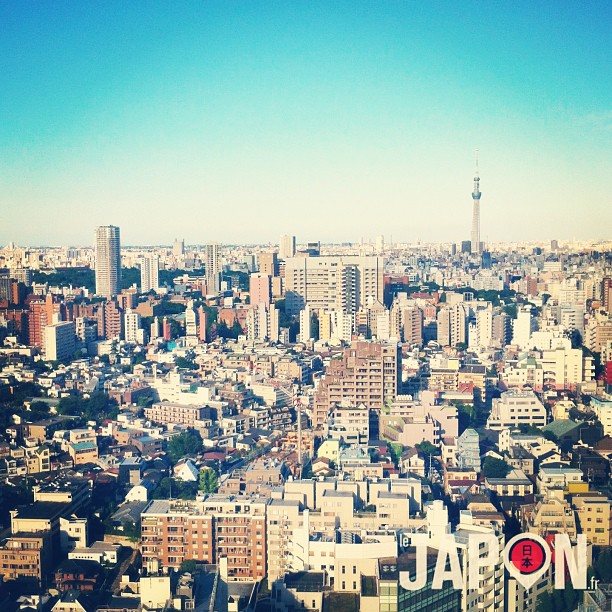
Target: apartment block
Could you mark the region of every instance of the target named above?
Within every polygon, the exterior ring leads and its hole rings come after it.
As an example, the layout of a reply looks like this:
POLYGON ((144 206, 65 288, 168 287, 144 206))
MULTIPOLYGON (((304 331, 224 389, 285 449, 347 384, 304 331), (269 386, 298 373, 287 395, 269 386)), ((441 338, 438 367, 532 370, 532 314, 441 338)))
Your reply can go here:
POLYGON ((373 302, 383 302, 383 270, 384 260, 380 257, 352 256, 331 256, 329 257, 292 257, 286 259, 285 268, 286 309, 288 314, 295 315, 307 305, 314 309, 326 311, 338 310, 350 313, 354 313, 361 308, 365 308, 373 302))
POLYGON ((154 403, 151 407, 144 409, 145 418, 159 424, 181 424, 191 428, 194 428, 198 422, 205 418, 206 408, 194 405, 184 405, 166 401, 154 403))
POLYGON ((396 397, 401 384, 401 354, 397 344, 365 341, 357 341, 352 343, 351 347, 344 350, 341 356, 332 359, 315 395, 313 411, 313 428, 321 428, 333 406, 346 400, 355 406, 363 404, 370 409, 381 410, 386 402, 392 402, 396 397))
POLYGON ((518 428, 520 424, 534 425, 537 427, 542 427, 546 425, 546 409, 533 392, 529 390, 511 390, 502 393, 500 398, 493 398, 491 412, 487 422, 487 428, 496 431, 500 431, 510 428, 518 428))
POLYGON ((155 500, 148 505, 141 517, 141 536, 143 563, 145 567, 159 560, 163 567, 178 568, 183 560, 192 559, 206 563, 216 563, 223 558, 227 558, 228 576, 231 581, 242 581, 261 580, 266 574, 266 507, 269 500, 258 498, 240 498, 222 495, 210 495, 206 500, 194 502, 179 500, 155 500))

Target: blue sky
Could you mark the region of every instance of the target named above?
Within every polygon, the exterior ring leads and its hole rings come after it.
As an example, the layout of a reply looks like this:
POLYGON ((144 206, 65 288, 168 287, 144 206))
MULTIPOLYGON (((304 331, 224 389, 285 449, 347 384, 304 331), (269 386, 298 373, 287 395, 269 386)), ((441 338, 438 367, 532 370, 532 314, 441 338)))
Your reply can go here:
POLYGON ((458 241, 469 238, 474 150, 479 149, 482 196, 482 237, 491 241, 612 237, 612 206, 612 4, 608 2, 250 2, 3 2, 0 10, 0 244, 91 244, 95 225, 119 224, 124 244, 162 244, 183 236, 187 242, 276 242, 280 233, 295 233, 299 240, 356 241, 382 234, 396 241, 458 241))

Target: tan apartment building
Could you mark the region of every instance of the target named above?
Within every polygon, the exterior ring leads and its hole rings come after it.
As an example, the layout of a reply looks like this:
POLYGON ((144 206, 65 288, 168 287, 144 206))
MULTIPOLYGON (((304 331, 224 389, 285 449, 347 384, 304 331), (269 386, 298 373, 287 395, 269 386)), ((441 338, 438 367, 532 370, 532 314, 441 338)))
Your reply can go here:
POLYGON ((35 533, 23 533, 17 534, 0 541, 0 575, 6 581, 19 580, 36 582, 38 585, 42 585, 44 578, 51 569, 52 559, 52 553, 51 536, 49 532, 39 532, 35 533))
POLYGON ((572 504, 576 510, 581 533, 585 534, 589 543, 601 546, 610 546, 610 536, 612 532, 612 522, 611 503, 605 495, 597 492, 589 492, 587 493, 580 493, 572 495, 572 504))
POLYGON ((68 447, 68 451, 76 466, 97 461, 98 457, 98 451, 96 434, 94 430, 88 429, 76 429, 70 431, 70 443, 68 447))
POLYGON ((369 409, 381 410, 385 404, 394 400, 398 394, 401 378, 401 354, 397 344, 380 342, 356 341, 339 356, 331 360, 325 375, 320 383, 315 396, 312 416, 314 429, 321 428, 331 408, 345 400, 356 406, 363 404, 369 409))
POLYGON ((567 534, 571 540, 575 540, 577 533, 577 526, 575 514, 568 502, 555 496, 551 496, 540 500, 532 507, 527 507, 523 513, 524 517, 523 522, 524 526, 529 533, 533 533, 543 536, 553 533, 567 534))
POLYGON ((193 405, 181 405, 166 401, 155 403, 149 408, 145 408, 144 413, 147 420, 162 424, 181 424, 191 428, 194 428, 198 422, 205 418, 205 408, 193 405))

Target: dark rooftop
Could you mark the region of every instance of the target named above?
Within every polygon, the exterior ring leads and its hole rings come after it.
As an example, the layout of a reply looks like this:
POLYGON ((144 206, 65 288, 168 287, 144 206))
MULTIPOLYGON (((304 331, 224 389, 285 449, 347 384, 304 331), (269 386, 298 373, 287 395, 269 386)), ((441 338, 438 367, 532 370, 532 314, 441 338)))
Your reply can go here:
POLYGON ((288 589, 295 589, 299 592, 320 592, 323 590, 324 580, 324 572, 304 571, 285 574, 284 583, 288 589))
POLYGON ((51 519, 60 515, 68 508, 70 504, 57 502, 38 501, 26 506, 22 506, 18 508, 17 518, 22 519, 51 519))

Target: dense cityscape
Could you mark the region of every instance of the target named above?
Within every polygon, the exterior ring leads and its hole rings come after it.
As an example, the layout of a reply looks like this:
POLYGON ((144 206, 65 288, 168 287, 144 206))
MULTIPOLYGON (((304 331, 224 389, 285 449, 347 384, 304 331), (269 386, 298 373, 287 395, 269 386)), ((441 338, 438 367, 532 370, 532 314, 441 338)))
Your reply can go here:
POLYGON ((458 2, 213 0, 42 2, 0 2, 0 612, 612 612, 612 70, 612 2, 458 2))
POLYGON ((167 247, 123 247, 119 226, 97 226, 92 247, 21 247, 12 243, 0 250, 0 398, 2 402, 1 487, 0 597, 20 610, 297 610, 589 610, 610 600, 612 517, 609 482, 612 445, 612 242, 552 242, 533 244, 486 244, 480 240, 480 177, 475 174, 470 239, 454 244, 398 244, 381 237, 352 244, 323 244, 283 234, 276 245, 187 245, 178 237, 167 247), (589 588, 554 589, 557 573, 565 574, 561 551, 537 581, 527 588, 508 571, 501 556, 477 570, 478 585, 469 585, 469 537, 492 537, 502 545, 521 532, 541 536, 549 547, 558 533, 588 561, 589 588), (438 554, 449 536, 457 553, 461 582, 432 589, 438 554), (414 544, 422 533, 426 539, 427 582, 419 589, 405 589, 402 572, 416 572, 414 544))

